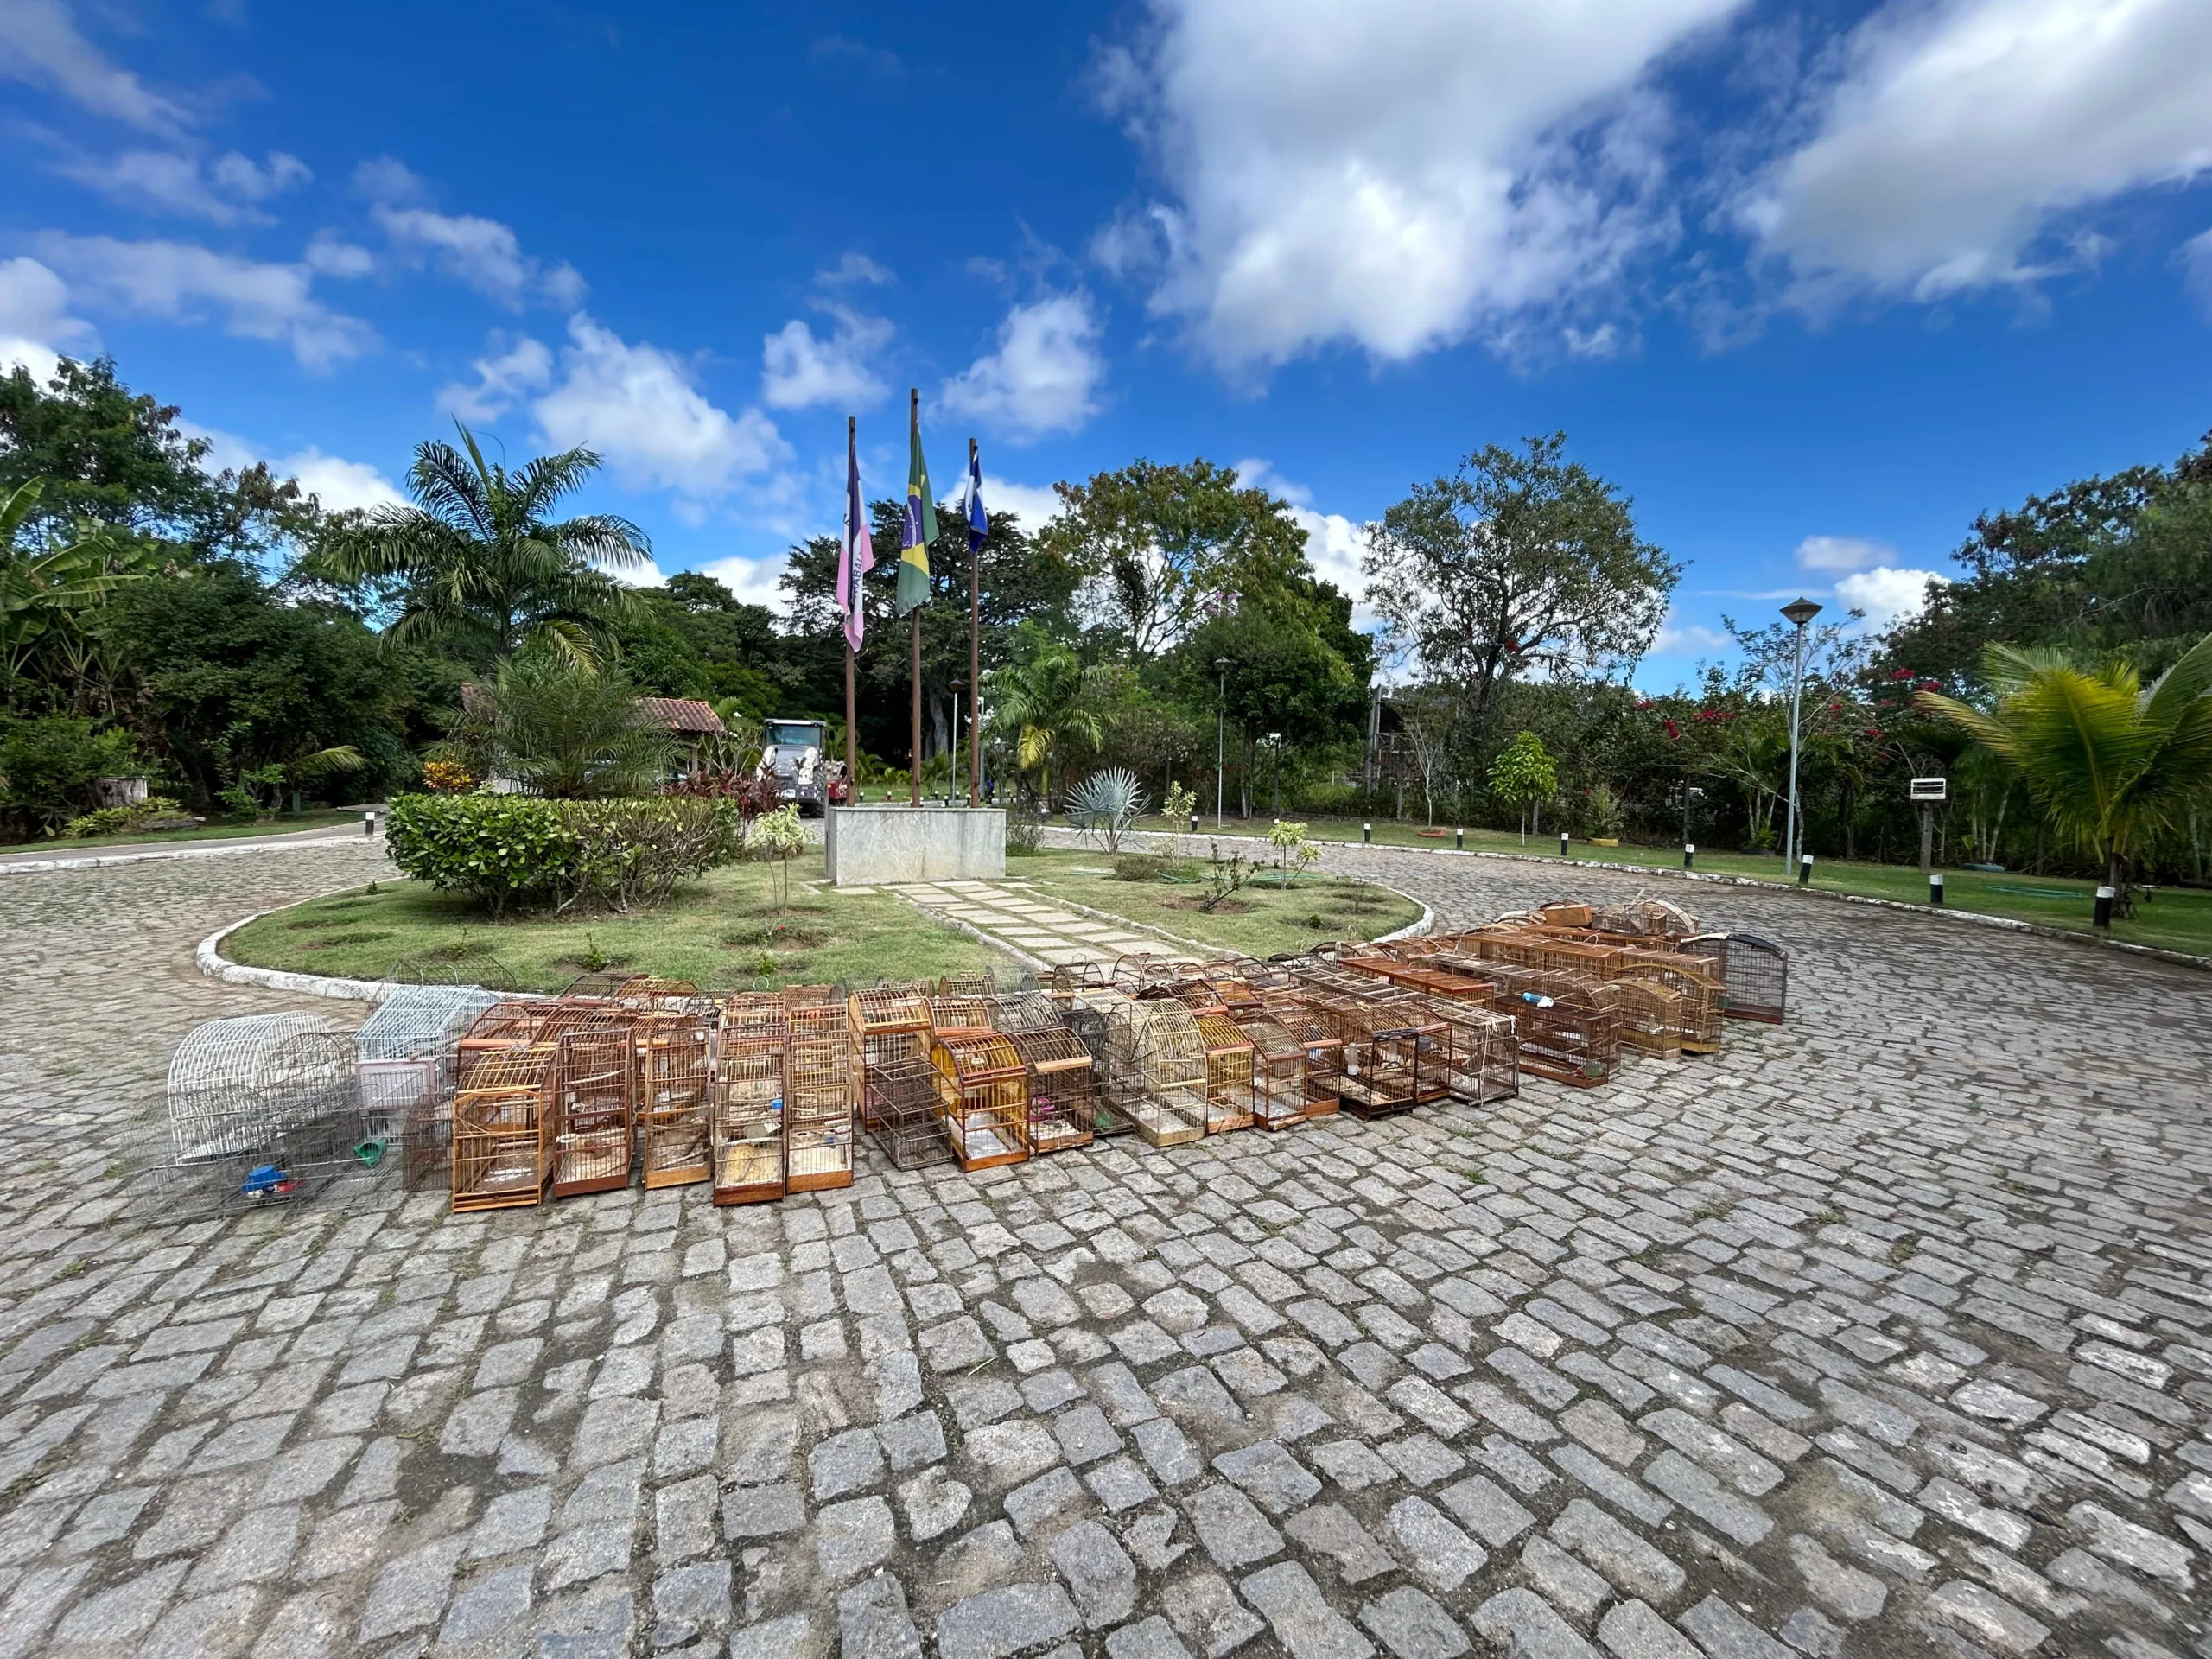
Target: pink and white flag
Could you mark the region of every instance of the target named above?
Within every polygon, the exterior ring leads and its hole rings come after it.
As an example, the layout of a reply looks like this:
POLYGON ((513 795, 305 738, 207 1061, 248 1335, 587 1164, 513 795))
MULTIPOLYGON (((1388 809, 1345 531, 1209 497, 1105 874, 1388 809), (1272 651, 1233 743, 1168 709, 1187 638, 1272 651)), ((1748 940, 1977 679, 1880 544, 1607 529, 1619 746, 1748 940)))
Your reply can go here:
POLYGON ((871 540, 858 471, 855 425, 849 422, 849 454, 848 482, 836 592, 836 603, 845 617, 844 630, 850 648, 857 653, 861 645, 864 629, 864 594, 862 579, 874 563, 871 540))

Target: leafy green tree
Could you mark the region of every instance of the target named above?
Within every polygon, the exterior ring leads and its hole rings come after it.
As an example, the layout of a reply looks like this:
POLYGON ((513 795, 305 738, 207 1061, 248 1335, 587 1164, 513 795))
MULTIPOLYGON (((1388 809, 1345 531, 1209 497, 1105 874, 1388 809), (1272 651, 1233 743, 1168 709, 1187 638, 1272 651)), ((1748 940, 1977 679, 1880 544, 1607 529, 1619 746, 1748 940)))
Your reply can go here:
POLYGON ((510 777, 531 793, 569 800, 651 795, 665 782, 676 756, 670 733, 640 718, 634 684, 613 665, 578 661, 550 645, 536 645, 503 659, 489 685, 476 688, 460 737, 466 762, 477 777, 510 777))
POLYGON ((1540 810, 1541 803, 1555 796, 1559 783, 1554 762, 1535 732, 1522 730, 1493 760, 1487 778, 1492 797, 1522 811, 1522 835, 1524 844, 1529 832, 1530 812, 1540 810))
POLYGON ((1493 444, 1468 456, 1455 474, 1417 486, 1370 530, 1369 602, 1383 622, 1388 645, 1416 656, 1432 677, 1462 688, 1471 726, 1482 730, 1497 684, 1536 669, 1560 682, 1632 664, 1650 649, 1682 568, 1638 535, 1630 502, 1605 480, 1564 457, 1565 434, 1526 439, 1519 453, 1493 444))
POLYGON ((1924 710, 1961 728, 2011 765, 2054 828, 2096 860, 2107 882, 2124 893, 2130 868, 2157 836, 2172 830, 2212 791, 2212 633, 2206 634, 2146 688, 2134 666, 2114 659, 2086 667, 2056 649, 1990 646, 1981 673, 1994 696, 1986 709, 1938 693, 1923 691, 1917 701, 1924 710))
POLYGON ((1283 501, 1258 488, 1242 486, 1236 472, 1199 458, 1187 464, 1161 465, 1141 460, 1078 484, 1058 483, 1061 512, 1046 525, 1040 540, 1084 581, 1087 605, 1138 664, 1148 664, 1239 594, 1248 599, 1290 577, 1312 575, 1305 554, 1306 536, 1283 501))
POLYGON ((129 774, 137 763, 128 733, 101 729, 90 719, 59 715, 20 719, 0 711, 0 823, 16 838, 48 833, 89 808, 92 785, 99 777, 129 774))
POLYGON ((1045 799, 1052 798, 1055 772, 1071 742, 1078 740, 1096 747, 1104 738, 1105 723, 1100 710, 1102 677, 1109 671, 1086 664, 1074 649, 1033 622, 1018 630, 1013 660, 990 675, 987 717, 994 740, 1011 754, 1019 771, 1041 772, 1045 799))
POLYGON ((385 636, 395 643, 432 645, 454 652, 480 667, 512 653, 529 639, 551 644, 580 658, 591 657, 610 617, 629 605, 627 591, 602 569, 636 569, 650 561, 644 531, 619 516, 590 514, 556 521, 550 517, 562 499, 582 486, 601 461, 583 447, 535 459, 516 471, 486 461, 471 431, 460 425, 462 449, 434 440, 419 445, 408 481, 415 505, 378 508, 360 519, 336 522, 322 535, 303 567, 307 575, 391 594, 397 607, 385 636))
POLYGON ((41 645, 60 647, 63 634, 74 634, 77 613, 104 600, 120 582, 142 578, 160 558, 159 545, 141 543, 105 525, 88 520, 59 531, 43 546, 31 541, 25 529, 48 484, 45 479, 32 479, 0 495, 0 690, 11 700, 41 645))

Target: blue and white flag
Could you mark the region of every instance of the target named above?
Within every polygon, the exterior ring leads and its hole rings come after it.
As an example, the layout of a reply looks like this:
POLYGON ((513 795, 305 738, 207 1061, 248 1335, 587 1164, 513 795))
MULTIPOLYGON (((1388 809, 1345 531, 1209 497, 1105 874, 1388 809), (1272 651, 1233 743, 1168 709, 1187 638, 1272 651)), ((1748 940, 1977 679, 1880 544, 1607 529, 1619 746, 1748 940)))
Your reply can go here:
POLYGON ((969 463, 962 493, 962 505, 968 528, 969 550, 972 555, 981 549, 988 535, 988 523, 983 501, 979 453, 971 441, 969 463))

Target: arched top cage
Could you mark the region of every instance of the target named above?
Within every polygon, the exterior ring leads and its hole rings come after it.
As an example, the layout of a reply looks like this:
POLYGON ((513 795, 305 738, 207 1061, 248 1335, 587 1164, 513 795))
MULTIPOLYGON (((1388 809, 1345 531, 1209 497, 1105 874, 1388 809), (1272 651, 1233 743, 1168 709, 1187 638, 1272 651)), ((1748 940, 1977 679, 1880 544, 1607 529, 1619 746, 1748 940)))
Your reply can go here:
POLYGON ((1781 947, 1759 936, 1734 931, 1693 936, 1683 940, 1680 949, 1716 963, 1725 996, 1726 1015, 1765 1023, 1782 1023, 1785 1018, 1789 974, 1787 954, 1781 947))
POLYGON ((188 1034, 172 1056, 165 1090, 173 1108, 180 1099, 249 1093, 268 1084, 276 1052, 289 1039, 307 1033, 335 1032, 336 1023, 321 1016, 300 1012, 238 1016, 205 1022, 188 1034))
POLYGON ((1002 1033, 1039 1033, 1065 1028, 1060 1011, 1042 992, 1030 990, 1001 993, 991 999, 989 1010, 991 1027, 1002 1033))

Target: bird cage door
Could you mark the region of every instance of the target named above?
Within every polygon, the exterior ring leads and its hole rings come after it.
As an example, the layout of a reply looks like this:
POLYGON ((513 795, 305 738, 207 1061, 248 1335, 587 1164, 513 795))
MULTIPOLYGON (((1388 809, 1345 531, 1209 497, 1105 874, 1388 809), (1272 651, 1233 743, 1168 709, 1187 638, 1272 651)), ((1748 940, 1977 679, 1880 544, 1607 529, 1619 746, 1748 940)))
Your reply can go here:
POLYGON ((854 1176, 855 1058, 848 1009, 842 1001, 810 1004, 791 1009, 788 1090, 785 1100, 785 1177, 788 1190, 795 1192, 849 1186, 854 1176))
POLYGON ((696 1014, 657 1014, 639 1022, 639 1118, 645 1185, 650 1189, 703 1182, 711 1179, 709 1030, 696 1014))
POLYGON ((552 1139, 553 1160, 550 1195, 556 1198, 627 1188, 632 1160, 635 1060, 632 1034, 626 1023, 602 1022, 564 1033, 557 1041, 559 1061, 552 1139))

